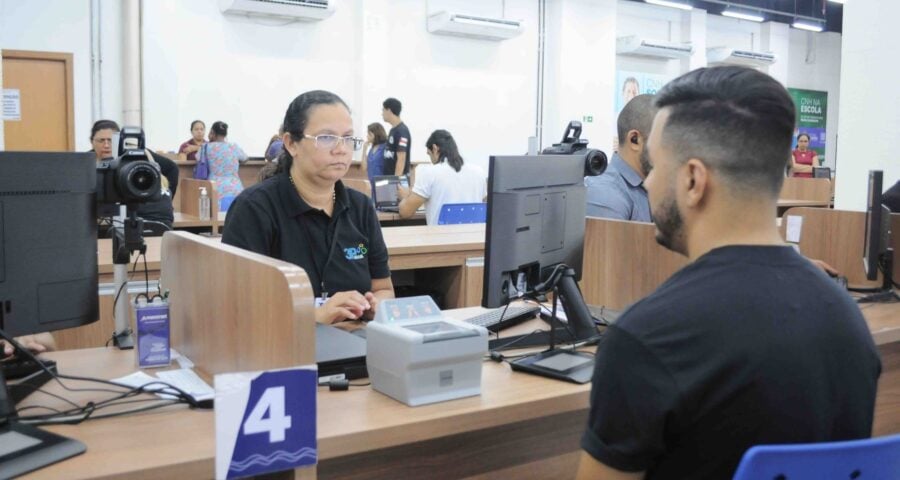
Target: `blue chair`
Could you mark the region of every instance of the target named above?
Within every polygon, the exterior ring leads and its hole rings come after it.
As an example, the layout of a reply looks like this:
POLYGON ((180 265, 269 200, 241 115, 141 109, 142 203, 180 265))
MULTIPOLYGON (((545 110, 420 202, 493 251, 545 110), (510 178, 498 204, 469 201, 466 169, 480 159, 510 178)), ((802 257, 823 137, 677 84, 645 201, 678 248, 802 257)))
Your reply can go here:
POLYGON ((459 224, 486 223, 486 203, 463 203, 461 204, 444 204, 441 209, 438 220, 438 225, 459 224))
POLYGON ((845 479, 893 479, 900 478, 900 434, 870 439, 847 441, 804 444, 772 445, 761 445, 750 448, 744 455, 733 480, 761 479, 766 480, 845 479))
POLYGON ((219 212, 227 212, 230 206, 236 197, 237 196, 231 195, 227 195, 229 196, 224 196, 219 199, 219 212))

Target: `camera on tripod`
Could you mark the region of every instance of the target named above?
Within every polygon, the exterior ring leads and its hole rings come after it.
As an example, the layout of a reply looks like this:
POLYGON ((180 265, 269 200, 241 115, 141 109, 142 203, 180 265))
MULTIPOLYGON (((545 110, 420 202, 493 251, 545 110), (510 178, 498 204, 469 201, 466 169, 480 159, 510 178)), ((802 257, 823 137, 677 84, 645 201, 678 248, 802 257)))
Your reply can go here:
POLYGON ((97 205, 111 205, 122 204, 131 205, 161 200, 161 181, 160 172, 157 165, 149 160, 145 151, 145 138, 142 128, 125 126, 120 130, 118 145, 118 157, 101 160, 97 165, 97 205))
POLYGON ((565 131, 561 142, 553 145, 543 150, 541 154, 562 155, 585 155, 584 176, 597 176, 602 174, 608 166, 608 160, 606 154, 600 150, 587 148, 589 140, 580 138, 582 127, 581 122, 575 121, 570 121, 565 131))

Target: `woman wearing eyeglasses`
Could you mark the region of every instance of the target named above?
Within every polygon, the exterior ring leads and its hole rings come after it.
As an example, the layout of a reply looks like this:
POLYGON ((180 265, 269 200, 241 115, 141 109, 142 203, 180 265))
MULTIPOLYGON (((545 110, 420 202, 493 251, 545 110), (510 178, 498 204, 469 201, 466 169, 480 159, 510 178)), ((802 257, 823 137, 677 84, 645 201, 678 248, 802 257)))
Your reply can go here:
POLYGON ((340 180, 348 171, 353 151, 361 147, 363 139, 355 136, 349 108, 337 95, 324 91, 311 91, 298 96, 288 107, 284 120, 284 150, 279 157, 277 173, 270 178, 247 189, 238 196, 227 213, 222 242, 299 265, 307 272, 316 297, 316 322, 338 324, 347 320, 371 320, 379 301, 394 297, 388 262, 388 255, 375 210, 366 195, 345 187, 340 180))

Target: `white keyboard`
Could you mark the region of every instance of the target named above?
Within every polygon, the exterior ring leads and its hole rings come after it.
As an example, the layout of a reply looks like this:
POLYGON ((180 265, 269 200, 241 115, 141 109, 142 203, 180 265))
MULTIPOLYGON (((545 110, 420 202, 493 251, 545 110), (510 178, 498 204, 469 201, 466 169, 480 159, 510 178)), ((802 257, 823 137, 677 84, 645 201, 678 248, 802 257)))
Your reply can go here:
POLYGON ((205 382, 192 369, 177 369, 179 370, 159 371, 155 373, 158 379, 175 387, 189 394, 199 401, 213 399, 215 396, 215 390, 205 382))

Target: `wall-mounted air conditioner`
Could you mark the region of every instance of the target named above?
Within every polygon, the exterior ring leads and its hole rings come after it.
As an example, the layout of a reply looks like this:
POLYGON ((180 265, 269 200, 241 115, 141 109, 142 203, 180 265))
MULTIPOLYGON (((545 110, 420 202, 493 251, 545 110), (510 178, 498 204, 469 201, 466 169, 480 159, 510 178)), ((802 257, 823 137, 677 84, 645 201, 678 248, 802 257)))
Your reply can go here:
POLYGON ((442 11, 427 16, 427 29, 430 33, 468 37, 491 40, 505 40, 519 35, 523 30, 523 21, 492 18, 442 11))
POLYGON ((219 7, 221 12, 228 14, 250 15, 293 19, 303 21, 317 21, 331 16, 334 12, 333 0, 219 0, 219 7))
POLYGON ((647 57, 673 59, 690 57, 693 52, 693 46, 686 44, 648 40, 635 35, 617 38, 617 54, 623 55, 647 57))
POLYGON ((756 67, 771 65, 776 62, 776 57, 774 53, 768 52, 760 52, 741 50, 724 47, 715 47, 707 49, 707 62, 710 64, 723 64, 742 65, 756 67))

